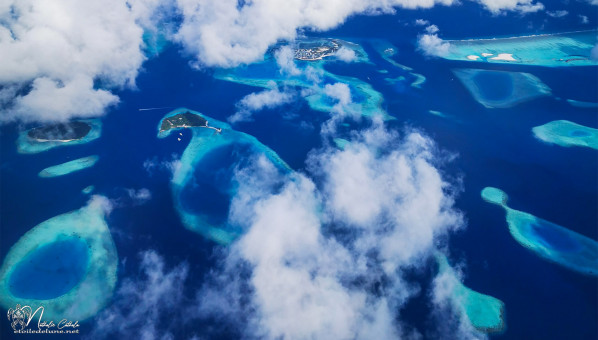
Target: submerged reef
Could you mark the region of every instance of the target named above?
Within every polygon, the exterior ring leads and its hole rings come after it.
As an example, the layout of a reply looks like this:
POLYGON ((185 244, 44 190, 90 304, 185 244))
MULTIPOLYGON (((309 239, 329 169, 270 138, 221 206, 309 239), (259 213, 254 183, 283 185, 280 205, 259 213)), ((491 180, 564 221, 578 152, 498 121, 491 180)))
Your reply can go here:
MULTIPOLYGON (((183 224, 186 228, 220 244, 230 244, 242 231, 227 223, 228 211, 211 211, 201 206, 200 200, 207 206, 215 201, 227 206, 237 190, 237 185, 233 181, 234 172, 238 165, 230 156, 233 155, 246 160, 257 155, 264 155, 281 173, 290 173, 291 169, 275 152, 261 143, 255 137, 234 130, 227 124, 185 108, 179 108, 166 115, 158 126, 162 126, 163 121, 185 112, 196 115, 209 122, 216 131, 203 127, 191 127, 193 135, 191 140, 181 156, 180 165, 174 173, 171 183, 171 187, 176 210, 181 218, 183 224), (195 191, 202 195, 199 200, 193 196, 195 191), (194 199, 188 199, 190 195, 194 199)), ((178 127, 165 131, 159 130, 158 138, 164 138, 178 127)))
POLYGON ((474 291, 462 284, 454 270, 450 265, 445 255, 438 253, 435 255, 438 265, 438 277, 435 284, 442 284, 444 289, 448 289, 448 298, 456 310, 464 317, 468 319, 472 326, 482 333, 495 333, 502 332, 506 329, 505 316, 505 306, 503 302, 497 298, 474 291))
POLYGON ((591 50, 595 46, 597 31, 589 31, 555 34, 489 39, 457 40, 448 41, 451 47, 448 55, 443 57, 447 59, 474 62, 501 63, 508 63, 554 67, 567 66, 580 66, 597 65, 598 61, 591 59, 591 50))
POLYGON ((509 231, 516 241, 539 256, 545 259, 580 273, 598 276, 598 242, 578 233, 524 212, 513 209, 507 206, 508 195, 501 190, 491 187, 485 187, 480 194, 485 201, 501 206, 505 209, 509 231))
POLYGON ((570 105, 575 107, 582 108, 597 109, 598 107, 598 103, 594 102, 588 102, 575 100, 571 99, 567 99, 567 101, 570 105))
POLYGON ((17 142, 17 149, 19 153, 26 154, 31 154, 46 151, 56 147, 83 144, 94 140, 100 137, 102 125, 100 119, 90 119, 57 124, 52 124, 27 130, 20 133, 17 142))
POLYGON ((91 155, 93 156, 84 157, 60 164, 43 169, 38 175, 43 178, 57 177, 68 174, 88 168, 94 166, 99 159, 99 156, 95 155, 91 155))
POLYGON ((25 234, 10 249, 0 270, 0 303, 5 309, 14 308, 17 304, 30 306, 34 312, 39 307, 43 307, 43 320, 52 320, 56 323, 64 318, 74 321, 82 321, 96 314, 111 297, 115 286, 118 260, 116 249, 104 217, 106 198, 95 196, 88 205, 78 210, 54 217, 39 224, 25 234))
POLYGON ((595 149, 598 149, 598 129, 588 127, 565 120, 556 120, 543 125, 535 127, 531 130, 536 138, 547 143, 555 144, 566 147, 577 146, 587 147, 595 149))
POLYGON ((88 186, 83 189, 82 188, 82 193, 85 194, 90 194, 95 190, 95 186, 91 185, 89 186, 88 186))
POLYGON ((483 70, 477 69, 454 69, 453 72, 463 84, 474 98, 481 104, 488 108, 508 108, 516 105, 520 103, 551 94, 550 88, 543 83, 540 79, 528 73, 483 70))
MULTIPOLYGON (((383 96, 368 83, 357 78, 336 75, 324 69, 324 64, 337 59, 327 58, 311 61, 296 60, 296 71, 288 74, 281 72, 275 58, 275 52, 283 46, 277 46, 269 51, 265 56, 264 61, 230 69, 217 69, 214 73, 214 78, 246 85, 270 89, 274 84, 279 87, 297 87, 301 88, 307 102, 311 109, 324 112, 331 112, 337 103, 334 99, 329 97, 325 91, 325 85, 341 82, 347 84, 351 95, 351 101, 343 110, 351 114, 366 116, 379 116, 386 120, 395 119, 382 108, 383 96)), ((354 62, 369 62, 367 55, 359 45, 343 41, 339 41, 345 47, 350 46, 356 55, 358 59, 354 62)))
POLYGON ((421 74, 414 72, 414 69, 408 66, 399 63, 393 59, 397 54, 398 48, 393 45, 389 42, 385 40, 379 39, 374 39, 370 41, 372 46, 384 60, 402 71, 404 74, 403 76, 411 82, 410 86, 414 88, 421 89, 423 85, 427 80, 425 76, 421 74))

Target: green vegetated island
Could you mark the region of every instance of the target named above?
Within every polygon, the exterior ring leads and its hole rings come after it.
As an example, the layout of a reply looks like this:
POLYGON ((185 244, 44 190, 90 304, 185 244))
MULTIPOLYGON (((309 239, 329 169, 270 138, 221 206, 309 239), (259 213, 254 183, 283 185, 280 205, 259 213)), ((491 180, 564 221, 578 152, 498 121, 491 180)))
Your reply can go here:
POLYGON ((17 142, 17 148, 19 153, 26 154, 31 154, 46 151, 57 147, 87 143, 100 137, 102 125, 100 119, 88 119, 86 120, 81 120, 66 122, 48 124, 23 131, 19 135, 17 142))
POLYGON ((91 130, 90 124, 82 121, 72 121, 74 122, 60 123, 47 125, 31 129, 27 132, 27 136, 32 139, 36 140, 40 142, 53 141, 66 142, 81 139, 87 135, 91 130))
POLYGON ((208 121, 204 118, 196 114, 186 111, 187 112, 177 114, 173 116, 163 119, 162 123, 160 127, 160 133, 163 133, 169 130, 177 128, 199 127, 203 127, 212 129, 219 133, 221 132, 222 128, 211 127, 208 125, 208 121))

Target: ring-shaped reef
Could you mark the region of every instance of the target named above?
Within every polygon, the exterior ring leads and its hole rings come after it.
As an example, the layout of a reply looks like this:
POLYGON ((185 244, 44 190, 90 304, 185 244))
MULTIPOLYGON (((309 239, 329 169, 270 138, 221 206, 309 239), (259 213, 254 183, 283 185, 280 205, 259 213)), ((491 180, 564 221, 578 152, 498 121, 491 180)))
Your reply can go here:
MULTIPOLYGON (((0 269, 0 303, 5 309, 14 308, 18 304, 31 307, 33 311, 43 306, 43 320, 57 322, 63 319, 74 321, 82 321, 95 315, 107 302, 112 296, 116 281, 118 258, 116 248, 104 218, 105 212, 103 205, 104 197, 93 197, 88 205, 78 210, 51 218, 39 224, 25 234, 11 247, 0 269)), ((39 314, 35 314, 36 321, 39 314)))
POLYGON ((48 178, 61 176, 65 175, 88 168, 93 167, 99 159, 99 156, 95 155, 91 155, 93 156, 84 157, 60 164, 46 168, 39 172, 38 176, 44 178, 48 178))
MULTIPOLYGON (((295 59, 296 68, 300 72, 282 73, 275 58, 275 52, 283 45, 279 45, 269 50, 264 57, 264 61, 228 69, 217 69, 214 73, 214 78, 246 85, 270 89, 274 85, 281 87, 298 87, 312 92, 304 97, 311 109, 327 113, 332 111, 337 103, 334 99, 328 97, 324 91, 325 85, 341 82, 349 86, 352 101, 343 109, 347 112, 363 116, 379 116, 386 120, 395 119, 382 108, 384 97, 368 83, 357 78, 337 75, 324 69, 324 65, 328 62, 335 62, 336 58, 323 58, 312 60, 295 59), (316 77, 321 81, 315 82, 316 77)), ((365 63, 369 62, 367 55, 359 45, 335 39, 345 47, 350 47, 358 57, 357 62, 365 63)), ((312 44, 321 43, 328 39, 313 39, 312 44)), ((305 40, 301 43, 308 43, 310 40, 305 40)))
POLYGON ((504 38, 460 40, 448 41, 451 47, 444 59, 474 62, 499 63, 507 63, 553 67, 598 65, 597 61, 591 57, 591 52, 596 43, 596 30, 587 31, 529 36, 512 37, 504 38))
POLYGON ((542 258, 583 274, 598 276, 598 242, 576 232, 537 217, 531 214, 513 209, 507 206, 508 195, 501 190, 491 187, 485 187, 480 194, 485 201, 501 206, 505 209, 509 231, 516 241, 542 258))
POLYGON ((169 113, 161 120, 158 130, 158 138, 165 138, 173 131, 184 128, 192 130, 192 137, 180 159, 180 165, 173 174, 171 186, 175 208, 186 228, 220 244, 229 244, 243 231, 228 222, 228 211, 231 200, 235 195, 239 184, 234 182, 234 172, 254 155, 263 155, 283 174, 289 174, 293 171, 275 152, 250 135, 234 130, 227 124, 186 108, 179 108, 169 113))
POLYGON ((554 144, 565 147, 577 146, 588 147, 594 149, 598 149, 598 129, 595 129, 565 120, 559 120, 555 121, 552 121, 546 124, 532 128, 532 132, 536 138, 547 143, 554 144))
POLYGON ((497 333, 504 332, 506 327, 505 316, 505 306, 502 301, 494 297, 477 292, 469 288, 462 284, 454 270, 450 265, 447 258, 444 254, 438 253, 435 256, 438 266, 438 275, 442 276, 446 279, 450 290, 450 294, 449 298, 453 306, 461 315, 469 320, 472 326, 481 332, 488 333, 497 333))
POLYGON ((528 73, 486 70, 476 69, 454 69, 453 72, 463 84, 474 98, 474 99, 487 108, 508 108, 533 99, 551 94, 551 89, 535 76, 528 73))
POLYGON ((101 136, 102 124, 100 119, 88 119, 86 120, 80 120, 64 123, 51 124, 26 130, 19 133, 17 141, 17 152, 24 154, 31 154, 38 153, 58 147, 84 144, 93 141, 101 136))

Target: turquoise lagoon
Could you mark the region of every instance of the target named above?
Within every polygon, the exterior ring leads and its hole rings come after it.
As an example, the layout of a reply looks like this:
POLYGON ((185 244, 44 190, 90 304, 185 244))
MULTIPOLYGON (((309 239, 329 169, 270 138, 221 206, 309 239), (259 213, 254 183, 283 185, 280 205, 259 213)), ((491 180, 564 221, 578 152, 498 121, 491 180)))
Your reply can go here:
POLYGON ((276 153, 252 136, 232 129, 228 124, 191 110, 184 108, 179 108, 166 115, 160 122, 158 126, 158 138, 164 138, 181 127, 161 132, 162 120, 181 113, 188 112, 199 115, 207 120, 210 127, 221 129, 220 133, 205 127, 191 127, 193 136, 183 153, 180 160, 180 166, 175 170, 171 183, 172 193, 176 209, 185 227, 219 244, 230 244, 242 231, 227 222, 228 206, 237 189, 237 184, 233 182, 234 172, 244 160, 248 160, 253 156, 264 156, 282 173, 291 174, 292 170, 288 166, 276 153), (214 210, 209 208, 218 206, 225 207, 214 210))
MULTIPOLYGON (((369 84, 357 78, 337 75, 324 69, 324 65, 328 62, 338 62, 337 59, 327 57, 320 60, 310 61, 295 60, 295 64, 300 72, 296 74, 286 74, 281 73, 274 57, 275 49, 271 49, 265 57, 264 61, 231 69, 217 69, 214 73, 214 77, 218 79, 256 87, 271 89, 274 83, 279 87, 298 87, 310 92, 305 97, 309 106, 314 110, 328 113, 332 111, 336 102, 327 96, 324 92, 323 85, 338 82, 346 83, 350 87, 352 101, 344 111, 364 116, 380 116, 386 120, 395 119, 382 108, 384 99, 381 93, 377 91, 369 84), (322 86, 318 84, 320 80, 322 86)), ((344 45, 350 47, 358 56, 356 62, 369 63, 367 55, 359 45, 343 41, 344 45)), ((418 87, 422 83, 420 79, 418 87)))
POLYGON ((576 146, 587 147, 594 149, 598 149, 598 130, 565 120, 556 120, 540 126, 534 127, 532 131, 535 137, 544 142, 566 147, 576 146))
POLYGON ((454 69, 453 72, 463 84, 474 98, 478 102, 488 108, 509 108, 521 103, 543 96, 547 96, 551 94, 551 89, 535 76, 528 73, 500 71, 483 70, 479 69, 454 69))
POLYGON ((43 152, 57 147, 77 145, 88 143, 101 137, 102 123, 100 119, 89 119, 85 120, 78 120, 84 122, 90 125, 91 129, 83 138, 75 140, 63 141, 40 141, 30 138, 28 135, 29 130, 27 130, 20 132, 17 141, 17 149, 19 153, 26 154, 33 154, 43 152))
POLYGON ((30 306, 34 312, 39 307, 44 307, 42 320, 53 320, 57 322, 65 318, 74 321, 82 321, 96 314, 111 298, 116 282, 118 258, 115 246, 104 217, 106 198, 95 196, 88 205, 78 210, 51 218, 34 227, 19 239, 10 249, 0 270, 0 303, 5 309, 14 308, 17 304, 30 306))
POLYGON ((436 258, 438 265, 438 274, 448 280, 447 285, 450 290, 450 300, 457 311, 463 316, 467 318, 473 327, 482 332, 487 333, 493 333, 502 332, 506 329, 505 318, 505 305, 501 300, 475 291, 462 284, 454 270, 450 265, 446 256, 440 253, 436 253, 436 258))
POLYGON ((591 59, 591 51, 597 42, 598 31, 588 31, 530 36, 488 39, 456 40, 447 41, 451 44, 450 52, 444 59, 474 62, 501 63, 546 66, 554 67, 567 66, 584 66, 597 65, 598 61, 591 59))
POLYGON ((598 276, 598 242, 576 232, 537 217, 528 213, 516 210, 507 206, 508 195, 501 190, 491 187, 485 187, 480 194, 485 201, 501 206, 505 209, 509 231, 516 241, 539 256, 545 259, 581 273, 598 276))
POLYGON ((67 174, 85 169, 94 166, 99 159, 99 156, 95 155, 91 155, 93 156, 84 157, 60 164, 43 169, 38 175, 43 178, 46 178, 62 176, 67 174))

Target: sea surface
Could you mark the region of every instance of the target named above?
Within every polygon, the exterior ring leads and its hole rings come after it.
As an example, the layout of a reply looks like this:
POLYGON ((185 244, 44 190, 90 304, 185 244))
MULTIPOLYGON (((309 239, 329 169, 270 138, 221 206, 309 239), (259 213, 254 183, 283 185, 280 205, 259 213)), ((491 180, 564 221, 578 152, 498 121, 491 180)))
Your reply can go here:
MULTIPOLYGON (((335 37, 361 44, 374 64, 327 63, 324 68, 334 74, 355 77, 370 84, 384 96, 383 108, 396 119, 387 123, 399 132, 407 127, 417 129, 434 139, 441 150, 457 157, 442 168, 444 176, 461 187, 456 205, 466 216, 467 228, 451 236, 449 243, 452 257, 464 264, 465 286, 502 300, 506 306, 506 332, 492 336, 498 339, 597 339, 598 295, 597 278, 583 275, 542 259, 517 243, 509 233, 504 210, 481 199, 480 190, 491 185, 509 194, 509 206, 562 226, 593 239, 598 240, 598 153, 591 148, 550 145, 535 139, 531 128, 564 119, 598 129, 598 115, 595 108, 580 108, 568 104, 567 99, 598 103, 598 66, 560 68, 463 62, 425 58, 415 50, 415 39, 421 28, 408 25, 418 18, 425 18, 440 27, 444 39, 460 39, 565 32, 579 29, 575 16, 587 7, 571 5, 569 18, 542 24, 543 17, 532 13, 522 19, 513 16, 491 17, 476 5, 465 3, 460 6, 422 11, 401 11, 395 15, 351 18, 344 26, 329 32, 304 32, 310 36, 335 37), (552 90, 552 95, 541 97, 507 108, 487 108, 477 102, 453 73, 454 68, 474 68, 529 73, 537 77, 552 90), (395 78, 406 73, 378 56, 370 39, 384 39, 396 46, 399 52, 393 59, 428 78, 420 90, 402 82, 390 84, 384 78, 395 78), (461 17, 478 18, 469 25, 454 25, 461 17), (430 114, 429 110, 440 111, 445 117, 430 114)), ((49 218, 83 207, 90 197, 80 191, 92 184, 95 192, 115 200, 118 204, 107 218, 120 260, 118 278, 137 274, 138 253, 149 248, 163 254, 169 267, 185 261, 190 265, 188 287, 200 286, 205 274, 216 262, 213 252, 217 245, 184 228, 174 207, 169 183, 171 174, 165 165, 180 156, 191 138, 191 131, 180 130, 163 139, 156 138, 156 127, 165 114, 175 108, 186 107, 223 121, 236 111, 235 103, 244 96, 261 89, 214 79, 211 69, 193 70, 177 46, 170 45, 158 56, 147 61, 137 80, 137 89, 120 91, 121 102, 104 117, 101 138, 86 144, 57 148, 34 155, 17 154, 15 142, 19 131, 29 126, 13 124, 0 127, 0 258, 4 258, 11 247, 29 229, 49 218), (99 160, 93 167, 55 178, 39 178, 37 173, 47 167, 90 155, 99 155, 99 160), (138 190, 147 188, 152 193, 150 201, 139 204, 127 194, 129 189, 138 190), (158 110, 138 111, 154 107, 166 107, 158 110)), ((311 110, 304 100, 255 113, 254 121, 236 124, 235 129, 251 135, 273 150, 295 171, 305 172, 308 152, 321 146, 320 125, 329 118, 327 114, 311 110)), ((425 298, 410 302, 402 314, 425 336, 427 324, 425 298)), ((227 209, 227 200, 213 188, 215 199, 208 199, 197 192, 183 192, 184 199, 202 201, 202 207, 221 213, 227 209)), ((498 96, 505 88, 498 81, 487 83, 486 93, 498 96)), ((13 332, 2 324, 0 338, 9 338, 13 332)), ((185 326, 175 331, 176 336, 184 336, 192 331, 185 326)), ((81 331, 84 335, 93 325, 83 322, 81 331)), ((596 24, 598 13, 585 13, 596 24)), ((207 168, 196 169, 201 177, 207 168)), ((231 169, 222 169, 222 177, 231 169)), ((239 158, 240 148, 232 157, 239 158)))

